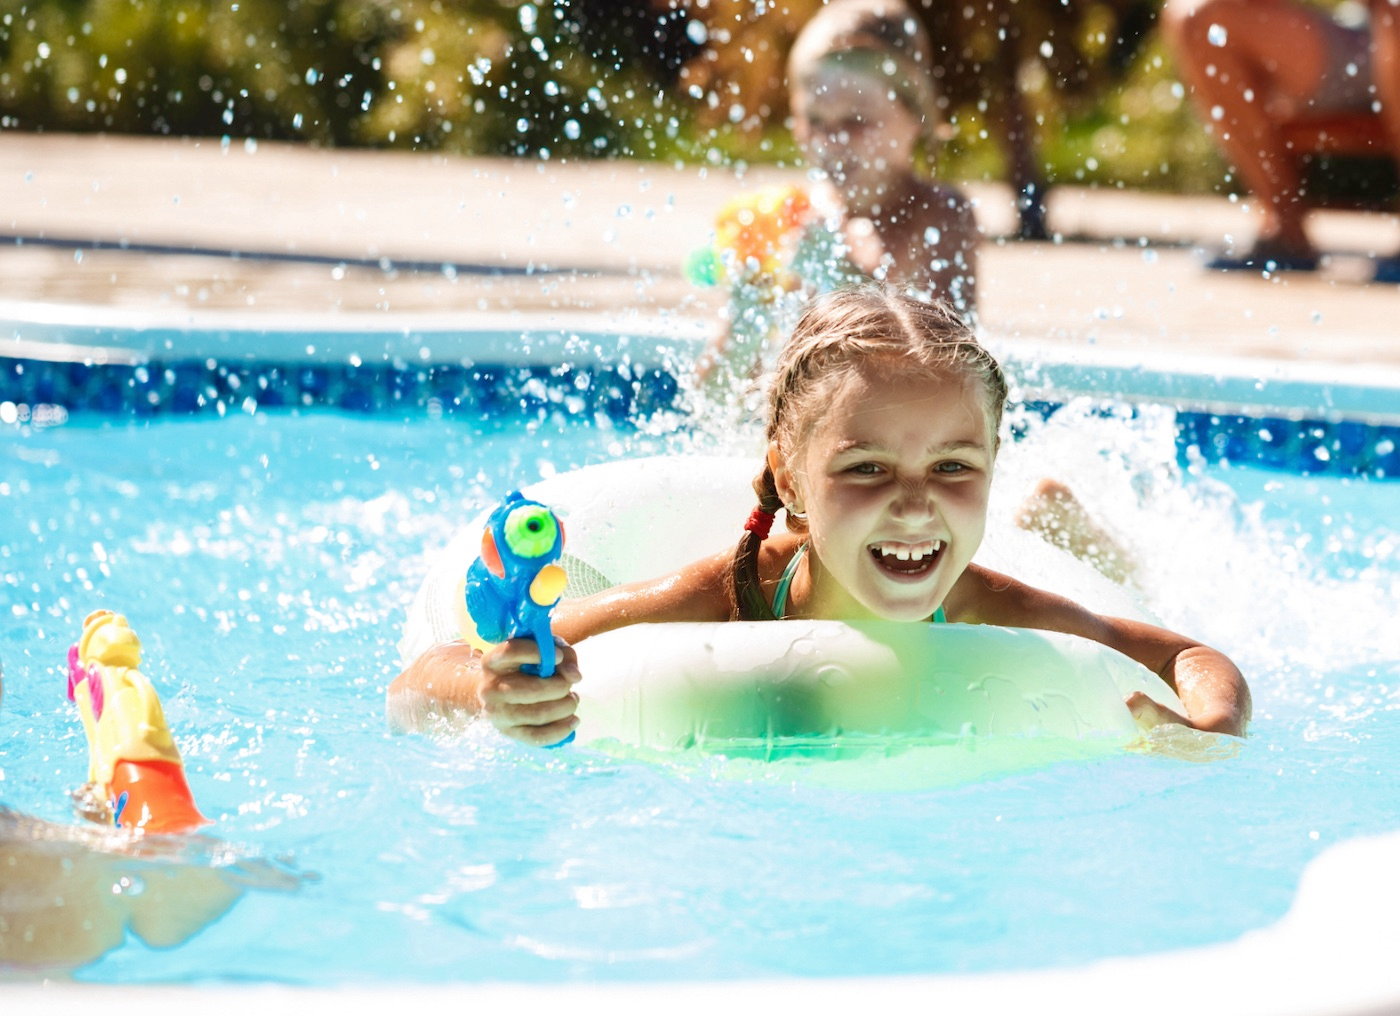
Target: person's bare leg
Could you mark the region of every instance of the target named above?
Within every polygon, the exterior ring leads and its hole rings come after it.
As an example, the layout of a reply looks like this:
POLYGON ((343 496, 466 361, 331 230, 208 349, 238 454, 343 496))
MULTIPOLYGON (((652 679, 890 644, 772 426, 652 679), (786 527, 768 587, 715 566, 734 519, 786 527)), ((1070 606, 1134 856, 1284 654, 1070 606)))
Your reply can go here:
POLYGON ((1179 69, 1214 137, 1257 200, 1263 217, 1255 249, 1302 255, 1314 253, 1304 227, 1306 207, 1301 200, 1302 180, 1295 157, 1285 146, 1279 131, 1280 122, 1295 115, 1319 86, 1327 69, 1328 53, 1320 15, 1282 0, 1208 0, 1195 6, 1169 5, 1162 25, 1177 58, 1179 69))
MULTIPOLYGON (((1389 0, 1371 0, 1372 62, 1372 75, 1382 120, 1386 127, 1393 162, 1400 170, 1400 10, 1390 4, 1389 0)), ((1386 283, 1400 283, 1400 251, 1379 259, 1376 268, 1375 281, 1386 283)))
POLYGON ((1387 128, 1393 160, 1400 166, 1400 9, 1385 0, 1371 0, 1372 60, 1372 75, 1380 107, 1380 115, 1387 128))
POLYGON ((1095 521, 1069 488, 1057 480, 1046 478, 1039 481, 1030 495, 1021 506, 1014 520, 1017 526, 1089 563, 1108 578, 1120 583, 1131 580, 1136 565, 1124 547, 1095 521))

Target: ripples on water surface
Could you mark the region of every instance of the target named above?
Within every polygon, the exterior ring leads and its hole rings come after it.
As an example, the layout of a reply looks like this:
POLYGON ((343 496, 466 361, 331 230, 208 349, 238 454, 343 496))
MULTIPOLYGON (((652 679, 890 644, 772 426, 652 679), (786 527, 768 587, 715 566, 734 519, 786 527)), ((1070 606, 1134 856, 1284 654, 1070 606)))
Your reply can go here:
POLYGON ((1392 776, 1400 762, 1400 654, 1392 611, 1400 586, 1394 484, 1218 469, 1185 475, 1175 466, 1169 414, 1117 421, 1067 410, 1004 452, 994 516, 1007 517, 1024 487, 1043 471, 1069 478, 1126 541, 1139 563, 1142 602, 1167 623, 1227 650, 1249 675, 1257 706, 1252 738, 1239 747, 1189 735, 1161 737, 1144 751, 1074 760, 973 784, 898 791, 828 786, 797 765, 740 768, 711 759, 660 765, 588 751, 527 752, 476 728, 461 736, 389 737, 382 708, 405 608, 425 571, 424 555, 509 487, 580 464, 691 447, 695 439, 557 424, 398 422, 321 414, 0 432, 0 652, 6 683, 0 723, 0 803, 53 821, 72 822, 66 792, 86 775, 86 745, 58 669, 88 610, 108 606, 130 617, 213 831, 241 857, 274 859, 320 877, 294 893, 250 892, 227 916, 183 947, 161 952, 131 942, 78 975, 99 982, 231 979, 293 982, 614 979, 976 971, 1056 965, 1230 939, 1283 915, 1304 865, 1331 842, 1400 826, 1392 776))

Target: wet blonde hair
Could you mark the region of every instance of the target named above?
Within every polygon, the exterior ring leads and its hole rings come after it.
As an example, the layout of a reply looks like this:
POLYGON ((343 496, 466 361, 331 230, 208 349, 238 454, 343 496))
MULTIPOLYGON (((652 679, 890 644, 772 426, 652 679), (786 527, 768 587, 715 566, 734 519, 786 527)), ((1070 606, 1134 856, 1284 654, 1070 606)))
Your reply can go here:
MULTIPOLYGON (((1008 388, 996 359, 978 342, 966 321, 945 301, 934 302, 882 284, 872 283, 835 291, 814 299, 807 307, 767 380, 766 434, 785 456, 799 455, 836 393, 861 373, 875 371, 893 378, 942 378, 950 375, 975 380, 983 390, 991 443, 995 449, 1008 388)), ((784 506, 767 462, 753 484, 759 504, 736 551, 733 576, 733 617, 748 620, 773 619, 772 610, 762 592, 757 572, 759 549, 771 520, 784 506)), ((788 511, 786 520, 789 530, 805 531, 805 520, 788 511)))
POLYGON ((899 0, 836 0, 822 8, 803 28, 790 51, 787 68, 789 87, 807 89, 811 78, 824 63, 837 62, 856 71, 885 79, 898 100, 923 122, 926 143, 934 139, 942 105, 933 78, 932 44, 926 29, 910 8, 899 0))

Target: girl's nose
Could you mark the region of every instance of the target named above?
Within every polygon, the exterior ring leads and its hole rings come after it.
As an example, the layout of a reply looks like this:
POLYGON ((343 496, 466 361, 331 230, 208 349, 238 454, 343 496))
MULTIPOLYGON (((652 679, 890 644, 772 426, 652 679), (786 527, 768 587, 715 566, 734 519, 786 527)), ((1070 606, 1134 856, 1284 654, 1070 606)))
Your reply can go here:
POLYGON ((933 518, 937 511, 933 488, 922 483, 902 483, 896 489, 896 494, 891 510, 895 518, 908 522, 921 522, 933 518))

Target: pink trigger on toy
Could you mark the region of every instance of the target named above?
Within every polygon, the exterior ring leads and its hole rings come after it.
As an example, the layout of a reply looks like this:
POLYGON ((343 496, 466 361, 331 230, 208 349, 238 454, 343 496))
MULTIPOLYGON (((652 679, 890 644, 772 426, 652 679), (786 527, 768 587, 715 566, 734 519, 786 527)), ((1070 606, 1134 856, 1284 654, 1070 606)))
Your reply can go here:
POLYGON ((105 693, 104 685, 100 677, 87 670, 80 661, 79 645, 70 646, 68 657, 69 666, 68 685, 68 700, 76 702, 75 691, 79 683, 86 683, 89 690, 89 698, 95 719, 100 720, 104 711, 105 693))
POLYGON ((492 532, 488 529, 483 534, 480 558, 490 572, 499 579, 505 579, 505 570, 502 562, 492 532))
POLYGON ((86 675, 79 660, 79 649, 77 645, 72 645, 68 652, 68 685, 67 696, 69 701, 75 701, 75 688, 79 682, 86 679, 86 675))

